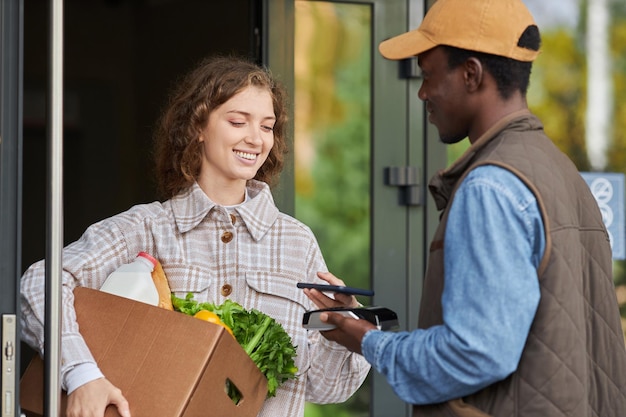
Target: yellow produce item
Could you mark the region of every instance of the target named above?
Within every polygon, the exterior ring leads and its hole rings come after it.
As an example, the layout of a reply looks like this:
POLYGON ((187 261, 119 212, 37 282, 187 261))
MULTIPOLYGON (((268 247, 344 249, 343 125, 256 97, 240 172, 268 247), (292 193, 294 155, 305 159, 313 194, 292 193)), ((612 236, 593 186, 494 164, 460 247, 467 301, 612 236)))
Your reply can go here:
POLYGON ((201 310, 196 313, 193 317, 219 325, 223 327, 234 337, 232 330, 224 323, 220 319, 218 315, 210 311, 206 310, 201 310))

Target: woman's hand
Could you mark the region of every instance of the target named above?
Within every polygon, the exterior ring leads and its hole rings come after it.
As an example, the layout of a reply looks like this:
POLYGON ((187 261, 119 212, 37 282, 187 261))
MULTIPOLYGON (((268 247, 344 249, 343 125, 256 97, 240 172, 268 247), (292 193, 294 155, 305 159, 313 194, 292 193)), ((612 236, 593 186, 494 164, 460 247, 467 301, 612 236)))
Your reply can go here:
MULTIPOLYGON (((304 289, 303 291, 308 298, 311 299, 316 306, 321 309, 335 307, 344 307, 355 308, 360 306, 355 296, 341 293, 334 293, 334 299, 315 289, 304 289)), ((317 274, 319 278, 325 281, 330 285, 345 286, 345 283, 340 279, 336 277, 330 272, 318 272, 317 274)))
MULTIPOLYGON (((336 329, 320 332, 328 340, 334 341, 344 346, 349 350, 356 353, 361 354, 361 342, 366 331, 378 329, 374 325, 366 320, 360 320, 349 318, 337 313, 322 313, 319 318, 325 322, 335 325, 336 329)), ((345 307, 354 308, 360 306, 355 296, 341 293, 334 293, 335 299, 329 297, 319 290, 313 289, 304 289, 305 294, 313 301, 318 308, 345 307)), ((344 282, 329 272, 318 272, 318 277, 331 285, 345 286, 344 282)))
POLYGON ((128 401, 123 397, 121 390, 116 387, 105 378, 100 378, 89 382, 79 387, 68 396, 67 411, 66 413, 67 417, 103 417, 107 406, 111 404, 115 405, 119 413, 122 417, 131 417, 128 401))

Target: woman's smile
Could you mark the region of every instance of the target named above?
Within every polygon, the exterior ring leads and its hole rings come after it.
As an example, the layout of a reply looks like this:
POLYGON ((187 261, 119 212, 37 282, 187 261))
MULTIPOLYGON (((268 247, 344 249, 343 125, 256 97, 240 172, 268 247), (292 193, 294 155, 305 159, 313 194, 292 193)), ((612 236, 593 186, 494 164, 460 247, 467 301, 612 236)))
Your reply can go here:
POLYGON ((236 150, 233 150, 234 154, 239 158, 244 160, 246 162, 255 162, 258 156, 258 153, 254 153, 236 150))

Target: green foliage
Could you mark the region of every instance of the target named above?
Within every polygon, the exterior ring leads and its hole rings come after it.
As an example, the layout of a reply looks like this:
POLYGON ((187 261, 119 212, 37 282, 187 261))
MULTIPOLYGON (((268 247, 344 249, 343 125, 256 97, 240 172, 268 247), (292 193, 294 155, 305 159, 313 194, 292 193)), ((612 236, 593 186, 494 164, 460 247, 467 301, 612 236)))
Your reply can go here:
MULTIPOLYGON (((297 32, 295 113, 296 121, 296 217, 310 227, 317 238, 329 269, 349 285, 366 288, 370 286, 370 211, 371 87, 371 8, 356 4, 321 2, 296 2, 296 28, 297 32), (298 54, 302 54, 306 65, 298 66, 298 54)), ((369 407, 369 384, 365 383, 358 392, 344 403, 322 405, 306 403, 305 417, 329 416, 346 417, 368 416, 369 407)), ((371 300, 366 298, 360 301, 366 304, 371 300)))
POLYGON ((364 389, 370 386, 370 375, 361 389, 353 396, 344 403, 334 404, 328 404, 322 405, 307 403, 305 407, 305 417, 369 417, 370 415, 369 410, 370 396, 369 389, 364 389))
MULTIPOLYGON (((582 24, 579 30, 575 31, 559 28, 542 32, 542 53, 534 63, 530 86, 527 97, 530 108, 543 122, 546 133, 562 151, 570 157, 580 171, 590 171, 590 163, 587 156, 585 140, 585 114, 587 103, 587 66, 584 36, 586 28, 582 24)), ((612 20, 610 28, 610 47, 612 64, 613 102, 613 123, 608 153, 606 172, 619 172, 626 173, 626 98, 626 2, 612 2, 612 20)), ((614 281, 616 285, 626 285, 626 261, 614 261, 614 281)), ((464 141, 448 146, 448 165, 459 157, 469 145, 468 141, 464 141)), ((626 318, 626 305, 621 306, 622 315, 626 318)))
MULTIPOLYGON (((363 198, 369 191, 369 104, 364 94, 369 94, 369 44, 353 65, 346 65, 338 45, 346 43, 330 40, 347 35, 329 29, 328 23, 336 20, 335 16, 320 16, 320 30, 307 59, 315 69, 305 75, 297 88, 305 88, 313 97, 314 116, 306 119, 307 128, 314 132, 311 142, 315 144, 316 157, 310 171, 297 173, 296 216, 311 227, 319 241, 330 269, 352 286, 366 286, 369 275, 369 201, 363 198)), ((580 171, 588 171, 590 167, 585 141, 585 113, 587 97, 586 88, 587 67, 583 25, 574 31, 563 28, 542 31, 542 53, 534 64, 528 96, 529 107, 543 122, 547 134, 563 152, 571 158, 580 171)), ((608 155, 607 172, 626 172, 626 99, 626 24, 626 3, 615 0, 612 4, 611 41, 614 96, 613 130, 608 155)), ((347 404, 320 408, 307 404, 306 417, 328 416, 355 416, 354 411, 346 413, 347 404)), ((470 144, 466 140, 448 147, 448 163, 454 162, 470 144)), ((626 262, 615 262, 614 278, 617 285, 626 285, 626 262)), ((358 54, 359 46, 354 41, 352 55, 358 54)), ((585 14, 583 8, 586 2, 581 2, 581 17, 585 14)))
POLYGON ((585 118, 586 94, 583 87, 586 83, 585 56, 572 34, 564 29, 559 29, 553 32, 547 32, 542 35, 542 53, 533 66, 533 71, 528 95, 529 107, 542 121, 547 134, 561 150, 568 154, 580 171, 588 171, 590 166, 586 151, 584 122, 585 118))
POLYGON ((467 148, 469 148, 470 144, 469 140, 465 139, 452 145, 447 145, 446 150, 447 148, 447 165, 450 165, 459 158, 460 158, 467 148))
MULTIPOLYGON (((590 165, 586 155, 585 136, 585 120, 587 73, 586 52, 583 40, 584 32, 570 32, 560 29, 555 31, 542 33, 542 53, 534 65, 528 97, 530 109, 543 121, 547 135, 574 161, 580 171, 589 171, 590 165)), ((613 2, 610 31, 610 47, 612 64, 613 102, 613 122, 609 146, 607 153, 607 172, 619 172, 626 173, 626 101, 622 98, 626 96, 626 6, 621 2, 613 2)), ((626 263, 622 261, 614 261, 614 281, 616 285, 626 285, 626 263)), ((626 306, 622 306, 622 314, 626 319, 626 306)))
POLYGON ((613 129, 613 140, 609 150, 609 157, 608 159, 609 171, 616 172, 626 172, 626 100, 623 99, 626 95, 626 5, 618 9, 616 4, 616 10, 621 12, 621 18, 615 17, 611 33, 611 50, 613 69, 614 105, 613 129))
MULTIPOLYGON (((612 26, 611 39, 611 48, 613 63, 613 77, 614 95, 613 140, 610 146, 608 156, 608 171, 626 173, 626 100, 623 99, 626 97, 626 6, 620 2, 615 2, 614 21, 612 26)), ((626 261, 617 261, 614 266, 614 280, 617 285, 626 285, 626 261)), ((626 305, 622 305, 622 316, 626 319, 626 305)))
MULTIPOLYGON (((313 115, 302 115, 302 123, 308 126, 307 133, 314 150, 308 170, 296 165, 296 216, 313 230, 319 242, 330 270, 351 286, 369 287, 370 181, 370 82, 371 56, 368 44, 369 38, 351 31, 355 19, 369 24, 362 8, 354 8, 353 4, 332 6, 336 18, 348 23, 349 27, 337 32, 332 30, 331 16, 325 14, 317 40, 313 45, 327 45, 325 53, 312 54, 308 57, 314 68, 310 78, 297 85, 298 93, 307 97, 313 105, 313 115), (349 38, 354 40, 349 51, 340 49, 344 42, 337 42, 333 37, 349 38), (352 18, 345 20, 346 14, 350 14, 352 18), (334 61, 328 58, 333 55, 334 61)), ((320 10, 331 6, 320 4, 320 10)))
MULTIPOLYGON (((242 347, 265 376, 268 382, 268 397, 275 396, 277 388, 285 381, 296 377, 297 369, 294 362, 296 354, 296 349, 293 345, 290 337, 275 319, 255 309, 247 310, 237 303, 227 298, 221 306, 206 302, 202 303, 193 300, 193 293, 189 293, 184 300, 171 294, 172 303, 175 310, 192 316, 201 310, 207 310, 216 314, 232 331, 237 341, 242 347)), ((234 398, 235 402, 239 399, 234 398)))

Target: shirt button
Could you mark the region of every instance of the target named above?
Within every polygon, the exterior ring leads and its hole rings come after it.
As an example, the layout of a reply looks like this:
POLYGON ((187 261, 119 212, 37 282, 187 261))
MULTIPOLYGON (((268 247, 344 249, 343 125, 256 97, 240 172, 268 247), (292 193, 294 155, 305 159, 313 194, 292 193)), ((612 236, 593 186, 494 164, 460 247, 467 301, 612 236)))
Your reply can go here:
POLYGON ((232 286, 228 284, 224 284, 221 288, 221 294, 224 296, 229 296, 232 292, 232 286))
POLYGON ((230 214, 231 221, 233 225, 236 223, 236 216, 234 214, 230 214))
POLYGON ((233 233, 227 231, 222 234, 221 239, 223 243, 229 243, 233 238, 233 233))

